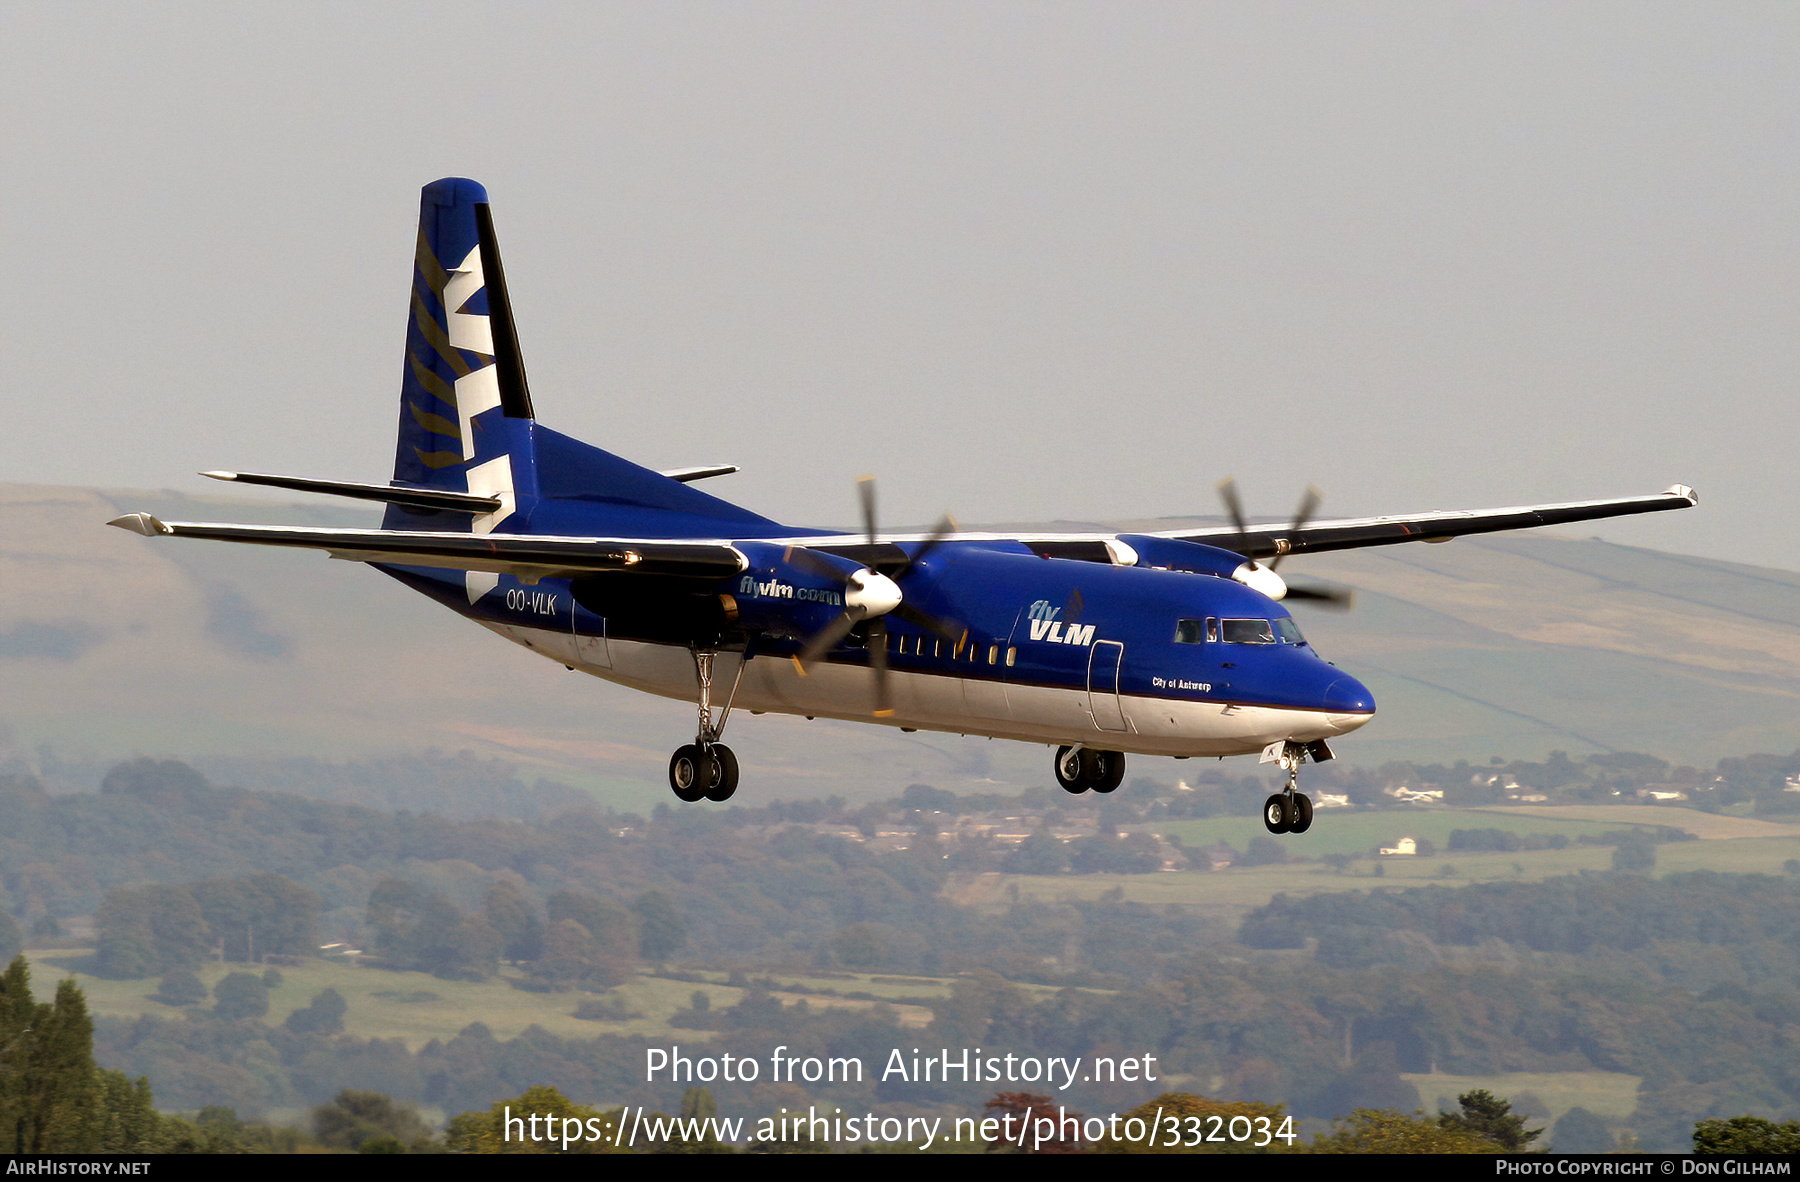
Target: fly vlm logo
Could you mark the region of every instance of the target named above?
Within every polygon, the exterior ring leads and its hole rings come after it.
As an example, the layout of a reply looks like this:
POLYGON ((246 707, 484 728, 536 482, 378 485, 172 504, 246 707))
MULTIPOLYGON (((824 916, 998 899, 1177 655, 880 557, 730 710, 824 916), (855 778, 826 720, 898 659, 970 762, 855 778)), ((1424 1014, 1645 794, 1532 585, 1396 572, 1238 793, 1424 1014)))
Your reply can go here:
POLYGON ((1096 625, 1067 623, 1056 618, 1063 609, 1052 607, 1048 600, 1038 600, 1031 604, 1027 614, 1030 624, 1030 640, 1086 646, 1092 644, 1096 625))
POLYGON ((737 594, 750 597, 790 599, 828 604, 834 606, 842 606, 842 593, 832 590, 798 587, 773 579, 762 581, 751 575, 745 575, 739 581, 737 594))

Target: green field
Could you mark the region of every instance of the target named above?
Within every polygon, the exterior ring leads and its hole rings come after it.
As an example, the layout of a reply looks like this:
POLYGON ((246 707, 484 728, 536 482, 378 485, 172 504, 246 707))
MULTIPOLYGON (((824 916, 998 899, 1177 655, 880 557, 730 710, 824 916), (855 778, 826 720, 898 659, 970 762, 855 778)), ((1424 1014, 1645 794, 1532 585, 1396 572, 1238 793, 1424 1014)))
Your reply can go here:
MULTIPOLYGON (((483 1022, 499 1040, 514 1038, 533 1024, 563 1038, 590 1038, 602 1032, 636 1034, 700 1043, 713 1037, 715 1032, 669 1027, 668 1018, 688 1005, 695 990, 705 991, 714 1010, 737 1004, 746 990, 725 985, 726 972, 703 972, 693 982, 643 974, 605 995, 644 1016, 621 1022, 596 1022, 573 1017, 577 1005, 602 995, 587 992, 539 993, 514 988, 512 970, 482 982, 442 980, 423 973, 396 972, 322 960, 282 970, 282 984, 271 992, 267 1023, 277 1025, 326 986, 337 989, 347 1002, 346 1033, 363 1038, 401 1039, 414 1052, 432 1039, 448 1040, 473 1022, 483 1022)), ((131 1018, 146 1014, 176 1019, 184 1011, 156 1000, 157 979, 117 981, 72 970, 90 954, 88 949, 30 949, 34 992, 47 1001, 61 978, 73 977, 85 993, 90 1013, 131 1018)), ((901 1001, 949 995, 950 980, 841 973, 817 977, 781 974, 777 983, 831 991, 841 996, 776 992, 786 1005, 805 998, 810 1008, 865 1007, 883 1002, 896 1003, 902 1024, 924 1026, 932 1016, 926 1007, 901 1001)), ((208 963, 196 973, 209 990, 230 971, 242 971, 245 966, 208 963)))
MULTIPOLYGON (((1296 862, 1138 875, 1035 876, 992 874, 953 877, 945 893, 958 902, 997 911, 1019 901, 1097 900, 1111 893, 1131 902, 1192 908, 1233 926, 1248 909, 1266 904, 1277 892, 1303 896, 1336 891, 1435 884, 1453 887, 1492 881, 1528 881, 1611 868, 1613 847, 1575 843, 1562 850, 1447 851, 1452 830, 1496 828, 1519 834, 1561 834, 1572 840, 1627 829, 1665 826, 1715 837, 1657 845, 1656 874, 1708 869, 1721 872, 1782 874, 1785 861, 1800 858, 1800 836, 1794 827, 1669 807, 1598 806, 1567 808, 1419 809, 1415 811, 1330 810, 1319 813, 1309 833, 1276 838, 1296 862), (1376 857, 1370 851, 1408 836, 1433 842, 1438 850, 1431 856, 1376 857), (1352 855, 1343 871, 1317 860, 1329 854, 1352 855)), ((1242 853, 1254 837, 1267 835, 1257 817, 1219 817, 1157 825, 1158 832, 1178 837, 1190 851, 1222 840, 1242 853)))
MULTIPOLYGON (((1536 810, 1419 807, 1411 810, 1320 809, 1309 832, 1299 835, 1283 835, 1278 839, 1295 858, 1314 859, 1330 854, 1363 854, 1408 836, 1432 841, 1441 853, 1448 844, 1451 832, 1458 829, 1503 829, 1522 836, 1530 834, 1561 834, 1573 841, 1584 835, 1598 837, 1605 833, 1652 823, 1687 829, 1684 819, 1692 810, 1658 809, 1669 817, 1649 822, 1641 815, 1650 810, 1630 809, 1631 819, 1588 819, 1607 810, 1582 810, 1583 816, 1542 815, 1536 810)), ((1269 836, 1258 817, 1220 817, 1166 823, 1157 828, 1191 848, 1223 841, 1242 852, 1256 836, 1269 836)))

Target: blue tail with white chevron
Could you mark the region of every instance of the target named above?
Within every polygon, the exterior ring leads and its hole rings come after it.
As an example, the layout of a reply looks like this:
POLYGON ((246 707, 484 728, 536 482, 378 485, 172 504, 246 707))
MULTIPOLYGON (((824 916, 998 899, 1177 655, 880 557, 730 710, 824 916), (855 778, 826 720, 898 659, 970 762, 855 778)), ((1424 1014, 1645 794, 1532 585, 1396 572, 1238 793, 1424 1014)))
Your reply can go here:
POLYGON ((486 190, 473 180, 449 178, 424 186, 409 311, 394 472, 395 484, 469 493, 499 499, 502 509, 476 517, 390 505, 383 525, 391 529, 437 530, 469 528, 479 533, 627 532, 642 536, 711 536, 727 521, 737 528, 772 522, 650 470, 536 424, 486 190))

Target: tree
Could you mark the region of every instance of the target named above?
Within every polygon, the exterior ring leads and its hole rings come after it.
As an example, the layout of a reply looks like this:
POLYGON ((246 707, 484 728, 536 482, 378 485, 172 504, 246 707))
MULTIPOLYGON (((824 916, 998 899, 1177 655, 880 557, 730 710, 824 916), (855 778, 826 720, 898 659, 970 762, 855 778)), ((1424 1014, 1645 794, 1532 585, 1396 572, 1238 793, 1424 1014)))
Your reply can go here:
POLYGON ((158 884, 137 888, 108 891, 96 914, 97 940, 96 971, 101 975, 122 978, 140 978, 164 973, 171 969, 198 965, 206 951, 207 924, 190 892, 184 887, 158 884))
POLYGON ((1635 838, 1627 841, 1621 841, 1614 849, 1612 857, 1612 868, 1616 871, 1648 871, 1654 869, 1657 855, 1655 845, 1645 840, 1635 838))
POLYGON ((1062 842, 1045 828, 1039 828, 1008 853, 1002 861, 1001 870, 1006 873, 1034 875, 1052 875, 1066 873, 1070 867, 1069 856, 1062 842))
POLYGON ((1467 1129, 1447 1127, 1418 1111, 1409 1117, 1395 1110, 1356 1109, 1348 1119, 1337 1122, 1332 1131, 1318 1136, 1312 1146, 1312 1153, 1410 1153, 1414 1154, 1477 1153, 1489 1154, 1503 1151, 1499 1144, 1467 1129))
POLYGON ((394 1152, 428 1152, 433 1146, 428 1126, 410 1106, 397 1105, 384 1093, 343 1089, 331 1101, 312 1110, 314 1130, 320 1141, 332 1147, 363 1151, 394 1152), (389 1140, 398 1144, 398 1149, 384 1144, 389 1140))
POLYGON ((687 937, 687 926, 673 902, 662 891, 652 890, 643 893, 631 905, 639 921, 639 952, 645 959, 661 962, 685 944, 687 937))
POLYGON ((1522 1152, 1543 1133, 1543 1129, 1525 1130, 1525 1117, 1510 1112, 1510 1101, 1495 1097, 1485 1089, 1478 1089, 1458 1096, 1461 1112, 1440 1114, 1438 1123, 1442 1128, 1470 1132, 1498 1144, 1508 1152, 1522 1152))
POLYGON ((1551 1134, 1551 1148, 1558 1154, 1596 1154, 1613 1152, 1616 1142, 1602 1119, 1585 1108, 1579 1106, 1570 1109, 1557 1120, 1551 1134))
POLYGON ((4 910, 0 910, 0 958, 9 962, 23 951, 24 937, 11 915, 4 910))
POLYGON ((128 1081, 121 1072, 97 1070, 92 1057, 92 1026, 82 992, 72 979, 60 980, 53 1003, 36 1003, 30 989, 28 962, 20 955, 0 977, 0 1151, 21 1154, 127 1152, 152 1152, 161 1150, 159 1120, 153 1106, 147 1080, 128 1081))
POLYGON ((103 779, 99 791, 103 795, 127 795, 163 803, 185 803, 186 798, 211 791, 210 786, 201 774, 183 762, 171 760, 161 761, 143 757, 114 766, 103 779))
POLYGON ((540 1154, 629 1152, 626 1148, 613 1144, 623 1123, 623 1109, 604 1111, 573 1103, 554 1087, 541 1086, 528 1089, 522 1096, 493 1103, 486 1113, 466 1112, 451 1119, 446 1128, 446 1144, 452 1152, 490 1154, 511 1153, 540 1154))
POLYGON ((1291 857, 1287 846, 1264 835, 1253 836, 1248 844, 1243 863, 1246 867, 1286 863, 1291 857))
POLYGON ((215 1002, 213 1013, 222 1019, 233 1020, 264 1017, 269 1009, 268 990, 259 976, 250 972, 237 971, 229 974, 213 988, 215 1002))
POLYGON ((513 961, 535 961, 542 955, 545 926, 528 897, 512 882, 502 878, 489 890, 484 901, 484 911, 488 922, 502 940, 504 957, 513 961))
POLYGON ((1039 1154, 1066 1154, 1082 1152, 1082 1113, 1068 1113, 1064 1121, 1058 1121, 1058 1105, 1048 1095, 1030 1093, 998 1093, 984 1105, 983 1118, 997 1119, 1001 1122, 987 1145, 987 1152, 1011 1152, 1021 1144, 1020 1129, 1025 1127, 1023 1152, 1039 1154), (1057 1122, 1052 1138, 1039 1141, 1036 1135, 1036 1121, 1046 1117, 1057 1122))
POLYGON ((1743 1115, 1727 1119, 1709 1119, 1697 1123, 1693 1134, 1694 1154, 1699 1155, 1792 1155, 1800 1152, 1800 1121, 1791 1120, 1778 1124, 1756 1116, 1743 1115))
POLYGON ((611 987, 627 981, 636 970, 639 943, 636 916, 617 904, 590 892, 562 891, 550 896, 547 909, 552 926, 546 936, 545 962, 557 955, 571 956, 583 966, 571 979, 611 987), (578 925, 588 940, 578 940, 567 924, 578 925))
POLYGON ((205 879, 188 887, 207 925, 210 941, 223 947, 226 961, 251 961, 271 953, 293 956, 311 956, 318 947, 317 925, 322 903, 315 892, 281 875, 267 872, 246 877, 205 879))
MULTIPOLYGON (((1108 1135, 1090 1145, 1089 1152, 1115 1154, 1225 1153, 1269 1153, 1287 1150, 1292 1143, 1281 1136, 1284 1125, 1289 1119, 1283 1106, 1256 1102, 1220 1101, 1189 1093, 1167 1092, 1125 1113, 1118 1122, 1109 1125, 1108 1135), (1158 1134, 1128 1141, 1123 1136, 1127 1122, 1135 1118, 1142 1121, 1148 1135, 1160 1112, 1162 1119, 1158 1134), (1229 1122, 1240 1115, 1251 1121, 1248 1135, 1240 1140, 1233 1135, 1243 1126, 1232 1128, 1229 1122), (1220 1140, 1206 1140, 1209 1134, 1218 1135, 1220 1140), (1212 1117, 1226 1123, 1214 1126, 1212 1117)), ((1285 1126, 1291 1133, 1292 1123, 1285 1126)))
POLYGON ((328 987, 313 997, 309 1005, 292 1011, 284 1022, 284 1026, 290 1033, 301 1034, 313 1033, 324 1034, 340 1033, 344 1028, 343 1018, 347 1010, 347 1003, 335 988, 328 987))
POLYGON ((162 977, 155 999, 171 1006, 184 1006, 197 1005, 207 998, 207 990, 196 974, 184 967, 170 971, 162 977))
POLYGON ((392 961, 391 967, 428 972, 447 978, 479 978, 493 970, 503 949, 503 939, 482 913, 466 918, 441 892, 424 893, 400 879, 386 879, 372 889, 366 914, 370 927, 374 929, 376 950, 392 961))

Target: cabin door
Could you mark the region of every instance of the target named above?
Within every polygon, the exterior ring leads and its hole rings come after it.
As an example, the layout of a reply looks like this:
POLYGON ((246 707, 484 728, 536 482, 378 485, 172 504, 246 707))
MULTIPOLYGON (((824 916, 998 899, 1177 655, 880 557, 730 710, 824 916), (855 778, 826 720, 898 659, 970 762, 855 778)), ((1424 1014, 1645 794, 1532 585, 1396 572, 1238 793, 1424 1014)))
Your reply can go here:
POLYGON ((1127 729, 1119 696, 1119 681, 1124 645, 1118 641, 1094 641, 1091 647, 1088 674, 1088 688, 1090 707, 1095 724, 1102 731, 1122 732, 1127 729))

